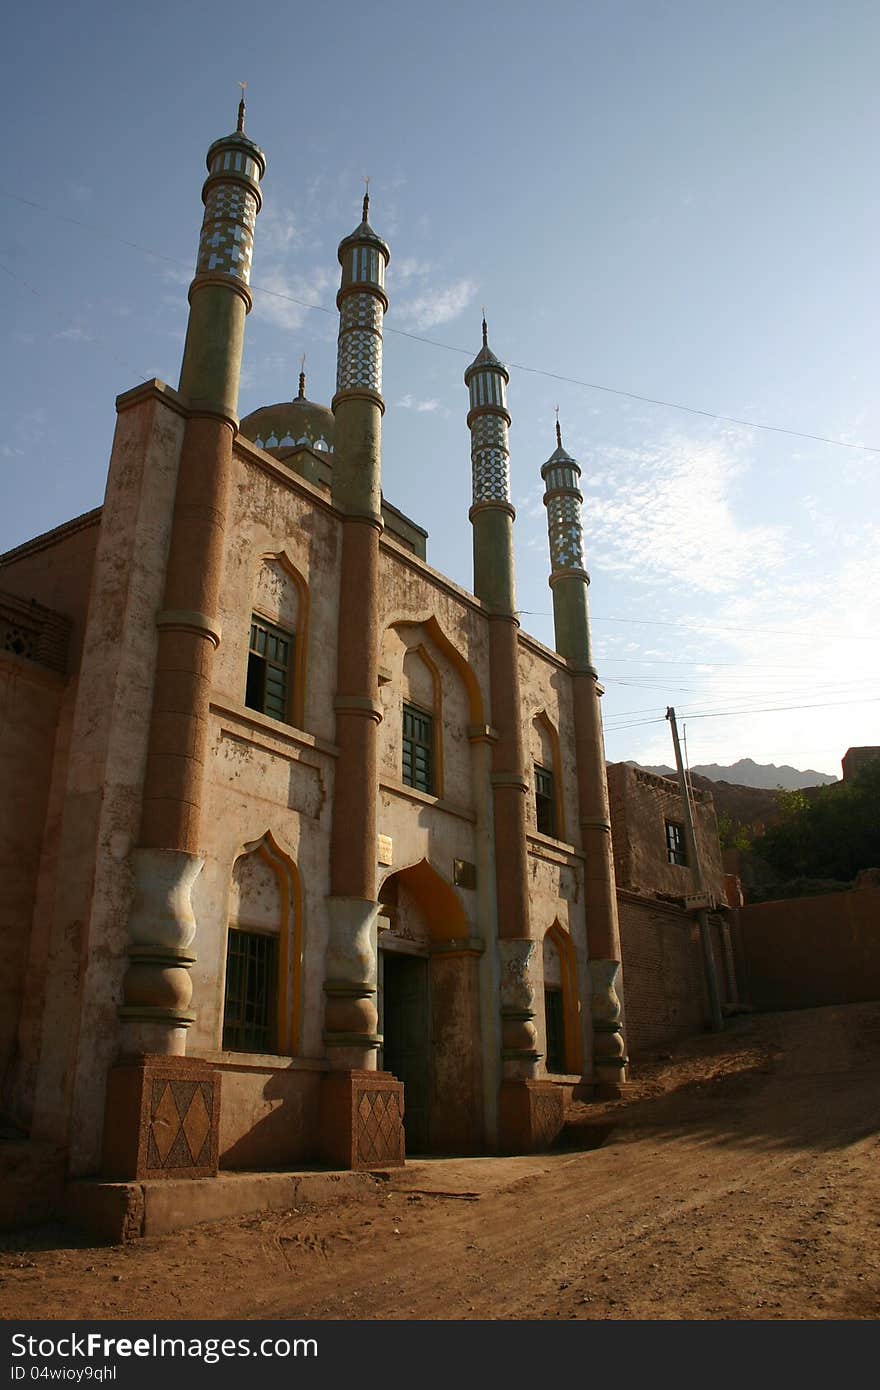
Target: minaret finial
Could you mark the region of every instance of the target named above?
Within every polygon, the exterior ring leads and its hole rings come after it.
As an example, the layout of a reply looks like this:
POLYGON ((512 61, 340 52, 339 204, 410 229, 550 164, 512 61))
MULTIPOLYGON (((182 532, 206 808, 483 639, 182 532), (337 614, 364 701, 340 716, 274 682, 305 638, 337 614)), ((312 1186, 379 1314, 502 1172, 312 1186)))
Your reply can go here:
POLYGON ((485 348, 488 344, 488 335, 486 315, 486 306, 482 305, 482 342, 485 348))
POLYGON ((556 430, 557 444, 560 449, 562 446, 561 428, 559 420, 559 405, 557 404, 555 408, 556 418, 556 430))
POLYGON ((245 101, 246 82, 238 82, 241 89, 241 98, 239 104, 236 132, 243 133, 244 129, 244 121, 246 108, 245 101))
POLYGON ((306 355, 304 352, 301 357, 301 370, 299 376, 299 382, 298 399, 305 399, 305 369, 306 355))
POLYGON ((369 192, 370 176, 364 176, 365 192, 363 202, 363 222, 368 222, 369 204, 369 192))

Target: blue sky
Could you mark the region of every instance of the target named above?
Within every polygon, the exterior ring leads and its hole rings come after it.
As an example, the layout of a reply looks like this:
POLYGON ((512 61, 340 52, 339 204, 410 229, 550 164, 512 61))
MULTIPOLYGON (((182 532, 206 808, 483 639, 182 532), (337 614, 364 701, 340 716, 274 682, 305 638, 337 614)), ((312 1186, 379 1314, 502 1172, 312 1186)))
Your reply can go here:
POLYGON ((352 5, 155 3, 141 8, 85 2, 16 7, 7 18, 5 227, 0 282, 6 420, 0 550, 100 503, 114 424, 113 397, 149 375, 176 384, 200 219, 205 150, 234 124, 239 79, 248 81, 248 131, 268 153, 264 209, 258 220, 240 413, 295 394, 300 353, 306 351, 309 397, 329 402, 334 384, 336 244, 358 222, 363 174, 371 175, 371 221, 392 245, 385 361, 384 494, 430 530, 430 563, 471 587, 470 473, 463 369, 479 345, 480 304, 487 304, 492 348, 509 363, 518 594, 525 628, 552 646, 546 531, 539 467, 553 449, 557 402, 567 447, 581 462, 597 663, 608 690, 604 701, 608 757, 671 762, 667 703, 685 720, 691 762, 727 762, 742 756, 836 773, 847 746, 880 743, 880 560, 876 150, 880 124, 876 79, 880 10, 874 2, 605 3, 352 5), (872 448, 851 448, 715 420, 558 379, 565 378, 872 448))

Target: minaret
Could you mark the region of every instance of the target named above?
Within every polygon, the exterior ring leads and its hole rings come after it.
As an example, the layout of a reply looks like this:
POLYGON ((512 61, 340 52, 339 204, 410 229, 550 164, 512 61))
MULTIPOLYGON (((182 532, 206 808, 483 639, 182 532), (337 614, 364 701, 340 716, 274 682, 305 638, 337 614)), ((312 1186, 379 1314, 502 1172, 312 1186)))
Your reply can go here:
POLYGON ((470 406, 467 422, 471 435, 472 483, 472 505, 469 515, 473 528, 474 572, 474 593, 494 612, 515 618, 515 592, 513 546, 513 524, 515 512, 510 500, 508 432, 511 422, 507 407, 508 371, 488 346, 487 324, 484 316, 482 323, 482 347, 464 374, 465 385, 469 388, 470 406))
POLYGON ((543 1087, 535 1078, 539 1055, 536 1049, 535 994, 536 945, 530 933, 526 817, 526 800, 529 784, 526 778, 518 658, 519 623, 516 612, 513 546, 514 509, 510 500, 508 431, 511 421, 505 396, 510 374, 488 346, 487 324, 483 318, 481 349, 464 374, 471 401, 467 421, 471 434, 473 500, 469 515, 473 526, 475 595, 482 601, 488 619, 492 725, 493 731, 491 784, 493 805, 499 955, 502 1077, 498 1117, 498 1137, 501 1150, 520 1151, 534 1146, 536 1131, 536 1089, 543 1087))
POLYGON ((341 285, 336 298, 340 313, 337 365, 337 389, 332 404, 335 420, 332 499, 341 517, 341 564, 335 707, 337 756, 335 767, 332 814, 328 943, 325 968, 325 1045, 332 1070, 322 1092, 322 1127, 326 1160, 340 1166, 357 1166, 364 1152, 358 1125, 365 1123, 377 1103, 387 1113, 386 1158, 402 1157, 402 1086, 376 1068, 378 1047, 376 918, 378 914, 377 869, 378 725, 382 717, 378 679, 380 635, 379 546, 381 531, 382 324, 388 301, 383 286, 390 250, 369 224, 369 195, 365 194, 361 224, 340 243, 341 285), (341 1130, 340 1115, 360 1117, 341 1130))
POLYGON ((179 386, 186 421, 180 455, 162 608, 157 615, 157 653, 139 844, 133 855, 136 892, 130 927, 132 942, 122 1010, 125 1051, 184 1054, 186 1029, 191 1021, 189 968, 194 959, 190 946, 196 929, 188 896, 201 867, 201 813, 214 653, 221 637, 218 616, 233 443, 238 427, 237 402, 245 317, 251 306, 249 282, 254 223, 261 204, 260 181, 265 169, 265 155, 244 132, 244 101, 242 97, 236 130, 210 145, 203 191, 204 214, 195 275, 189 290, 190 313, 179 386))
POLYGON ((602 1087, 615 1092, 625 1078, 626 1056, 621 1030, 621 1008, 616 989, 621 957, 600 696, 602 692, 592 660, 588 605, 589 576, 584 565, 582 514, 583 498, 578 485, 582 470, 563 446, 561 428, 557 419, 556 428, 557 447, 540 471, 545 483, 544 502, 547 506, 556 651, 567 661, 572 678, 580 826, 585 859, 585 887, 584 902, 592 993, 593 1060, 596 1079, 602 1087))
POLYGON ((547 508, 551 563, 550 585, 552 589, 556 651, 562 656, 592 669, 587 599, 589 576, 584 567, 581 511, 583 498, 578 485, 582 469, 563 447, 560 423, 556 421, 557 448, 540 470, 545 484, 544 504, 547 508))
POLYGON ((343 271, 336 302, 340 313, 337 359, 337 385, 332 407, 336 421, 333 490, 334 504, 349 515, 372 519, 381 526, 381 422, 385 407, 382 392, 383 319, 389 305, 383 282, 391 251, 369 224, 369 192, 363 198, 362 222, 339 246, 337 253, 343 271))

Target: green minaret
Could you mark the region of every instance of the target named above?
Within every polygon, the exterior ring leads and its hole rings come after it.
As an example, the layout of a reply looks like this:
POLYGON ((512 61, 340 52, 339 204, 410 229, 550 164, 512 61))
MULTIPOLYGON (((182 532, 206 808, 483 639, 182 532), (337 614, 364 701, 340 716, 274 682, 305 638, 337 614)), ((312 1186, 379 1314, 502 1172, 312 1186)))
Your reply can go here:
POLYGON ((208 405, 221 406, 228 415, 236 416, 245 317, 253 305, 249 287, 255 220, 262 203, 260 184, 267 164, 262 150, 244 133, 245 102, 241 98, 236 131, 213 142, 207 153, 208 176, 202 188, 204 211, 195 276, 189 288, 190 311, 179 388, 194 409, 208 405))
POLYGON ((542 467, 548 521, 556 651, 567 661, 572 685, 580 831, 584 854, 584 906, 591 980, 591 1017, 593 1036, 593 1074, 602 1094, 618 1094, 626 1075, 627 1058, 623 1036, 621 1003, 617 993, 621 957, 610 817, 600 699, 602 692, 592 658, 588 604, 589 575, 584 565, 580 466, 563 447, 560 424, 556 424, 557 448, 542 467))
POLYGON ((340 315, 337 357, 337 385, 332 407, 336 419, 333 500, 344 513, 366 516, 381 517, 381 421, 385 408, 382 392, 383 319, 389 303, 384 287, 386 267, 390 259, 390 248, 369 224, 369 193, 364 196, 361 224, 339 244, 338 255, 342 271, 337 303, 340 315))
POLYGON ((474 592, 492 611, 510 614, 515 612, 515 592, 513 546, 513 526, 515 512, 510 500, 508 432, 511 422, 507 407, 508 370, 488 346, 486 318, 482 322, 483 345, 463 376, 471 398, 467 422, 471 435, 472 481, 472 504, 469 514, 473 527, 474 565, 474 592))
POLYGON ((587 593, 590 580, 584 565, 581 510, 583 498, 578 485, 582 469, 563 447, 560 424, 556 421, 557 448, 542 467, 541 474, 545 484, 544 504, 547 508, 551 565, 550 585, 552 590, 556 650, 560 655, 582 667, 592 669, 587 593))

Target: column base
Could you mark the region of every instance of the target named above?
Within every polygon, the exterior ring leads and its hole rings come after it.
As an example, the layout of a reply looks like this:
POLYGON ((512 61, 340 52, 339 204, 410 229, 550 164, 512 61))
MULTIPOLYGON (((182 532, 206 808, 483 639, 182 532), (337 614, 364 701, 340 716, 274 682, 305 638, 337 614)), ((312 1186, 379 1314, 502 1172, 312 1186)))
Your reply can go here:
POLYGON ((562 1088, 551 1081, 530 1079, 510 1078, 503 1081, 500 1088, 498 1127, 500 1152, 508 1154, 538 1152, 549 1149, 563 1128, 564 1122, 564 1098, 562 1088))
POLYGON ((124 1057, 109 1071, 106 1092, 101 1176, 118 1182, 159 1178, 216 1178, 219 1162, 220 1074, 203 1061, 189 1057, 147 1054, 124 1057))
POLYGON ((405 1159, 403 1122, 404 1108, 404 1085, 389 1073, 369 1070, 353 1069, 327 1073, 322 1080, 320 1102, 320 1146, 322 1160, 333 1168, 357 1170, 404 1165, 405 1159))

